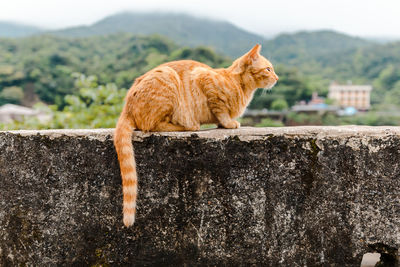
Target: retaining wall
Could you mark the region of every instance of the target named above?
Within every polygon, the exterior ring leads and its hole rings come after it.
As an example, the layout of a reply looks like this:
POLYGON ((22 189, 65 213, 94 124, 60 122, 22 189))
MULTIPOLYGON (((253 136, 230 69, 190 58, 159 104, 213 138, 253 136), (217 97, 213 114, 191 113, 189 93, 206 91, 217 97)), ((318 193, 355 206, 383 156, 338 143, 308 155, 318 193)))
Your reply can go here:
POLYGON ((0 132, 0 265, 44 265, 99 264, 122 265, 129 263, 137 266, 156 265, 199 265, 330 266, 359 266, 363 253, 376 250, 394 264, 400 244, 400 127, 349 127, 334 127, 242 128, 237 130, 211 130, 196 132, 147 134, 135 132, 134 143, 139 175, 139 192, 137 220, 133 227, 125 228, 122 223, 121 186, 118 164, 112 141, 113 129, 0 132))

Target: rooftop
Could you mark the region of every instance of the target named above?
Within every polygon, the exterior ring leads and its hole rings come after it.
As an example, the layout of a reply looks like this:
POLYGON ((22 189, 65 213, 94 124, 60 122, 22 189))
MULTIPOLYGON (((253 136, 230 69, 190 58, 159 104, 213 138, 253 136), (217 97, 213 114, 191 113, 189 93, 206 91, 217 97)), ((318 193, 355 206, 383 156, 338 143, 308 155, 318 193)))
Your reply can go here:
POLYGON ((339 91, 343 90, 350 91, 370 91, 373 89, 371 85, 350 85, 346 84, 346 85, 335 84, 331 84, 329 87, 329 89, 330 91, 335 90, 339 91))

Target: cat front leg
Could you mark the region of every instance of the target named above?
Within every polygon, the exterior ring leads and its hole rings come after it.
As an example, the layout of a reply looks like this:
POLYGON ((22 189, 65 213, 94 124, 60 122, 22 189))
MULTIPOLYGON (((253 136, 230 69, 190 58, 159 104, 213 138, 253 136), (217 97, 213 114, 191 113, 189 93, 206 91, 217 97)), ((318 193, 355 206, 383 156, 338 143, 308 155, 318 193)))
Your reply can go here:
POLYGON ((218 126, 222 126, 223 128, 232 129, 236 129, 240 127, 240 123, 237 121, 229 117, 228 113, 222 113, 216 114, 214 113, 218 120, 219 121, 218 126))
MULTIPOLYGON (((219 125, 220 125, 224 128, 235 129, 240 127, 240 123, 230 117, 230 113, 227 104, 229 101, 227 95, 226 97, 227 92, 218 87, 205 87, 205 94, 207 97, 207 101, 209 109, 214 116, 217 120, 219 125)), ((209 82, 212 84, 214 83, 209 82)))
POLYGON ((224 128, 231 129, 235 129, 240 127, 240 123, 229 116, 229 112, 227 108, 223 102, 221 101, 216 101, 216 99, 220 100, 222 98, 210 97, 209 98, 208 104, 213 115, 214 115, 218 122, 218 126, 222 126, 224 128))

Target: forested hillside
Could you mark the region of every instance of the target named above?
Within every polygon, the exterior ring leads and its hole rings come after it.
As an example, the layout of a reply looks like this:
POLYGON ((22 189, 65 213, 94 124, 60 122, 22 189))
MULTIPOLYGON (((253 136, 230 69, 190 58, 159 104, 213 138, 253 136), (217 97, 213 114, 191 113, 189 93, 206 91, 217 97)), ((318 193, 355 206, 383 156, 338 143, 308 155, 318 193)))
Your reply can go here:
POLYGON ((129 34, 115 34, 107 36, 97 36, 77 39, 48 36, 39 36, 22 39, 0 39, 0 104, 9 103, 18 103, 29 105, 39 100, 52 104, 63 105, 65 95, 74 93, 72 74, 76 72, 97 76, 100 84, 114 83, 120 88, 129 88, 135 78, 158 65, 164 62, 181 59, 194 59, 216 67, 226 66, 230 63, 229 59, 219 55, 207 48, 202 47, 192 48, 180 47, 163 37, 157 36, 142 37, 129 34))
POLYGON ((400 100, 397 100, 400 95, 400 42, 396 42, 385 44, 380 44, 372 43, 363 39, 355 38, 331 32, 326 32, 306 33, 302 33, 285 36, 280 36, 275 39, 265 43, 264 47, 271 55, 272 60, 279 64, 295 67, 304 75, 310 78, 316 83, 327 88, 328 83, 334 80, 341 83, 346 83, 351 80, 353 83, 372 84, 374 88, 372 92, 372 104, 400 104, 400 100))
POLYGON ((284 63, 290 65, 294 65, 302 63, 308 59, 333 53, 340 52, 367 46, 375 44, 369 41, 332 31, 324 30, 326 31, 321 31, 307 32, 305 31, 292 34, 282 34, 270 40, 264 41, 264 49, 266 49, 272 58, 278 62, 284 63))

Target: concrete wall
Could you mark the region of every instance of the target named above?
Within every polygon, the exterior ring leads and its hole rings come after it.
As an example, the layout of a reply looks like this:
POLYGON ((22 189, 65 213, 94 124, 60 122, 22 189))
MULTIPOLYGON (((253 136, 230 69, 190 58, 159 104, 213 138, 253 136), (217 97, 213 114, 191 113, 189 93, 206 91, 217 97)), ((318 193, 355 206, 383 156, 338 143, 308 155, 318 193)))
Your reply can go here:
POLYGON ((190 133, 135 134, 134 141, 140 181, 137 222, 132 228, 123 228, 121 205, 121 184, 118 164, 112 142, 113 130, 68 130, 0 132, 0 265, 42 265, 101 264, 120 265, 128 263, 136 265, 237 265, 254 264, 268 266, 329 266, 359 266, 363 254, 369 251, 380 251, 388 263, 395 264, 400 242, 400 127, 294 127, 290 128, 242 128, 238 130, 213 130, 190 133))

